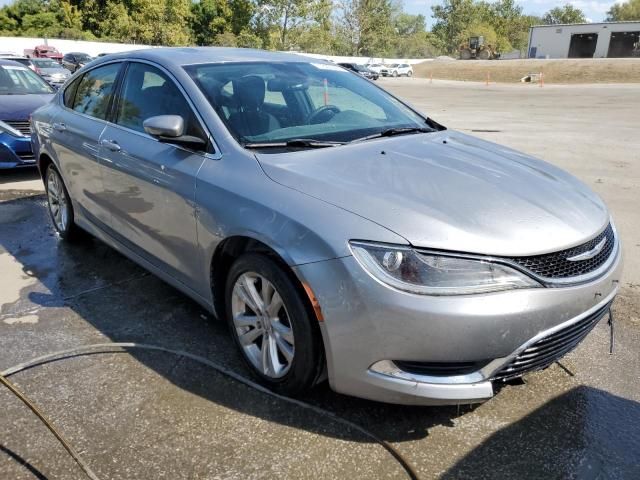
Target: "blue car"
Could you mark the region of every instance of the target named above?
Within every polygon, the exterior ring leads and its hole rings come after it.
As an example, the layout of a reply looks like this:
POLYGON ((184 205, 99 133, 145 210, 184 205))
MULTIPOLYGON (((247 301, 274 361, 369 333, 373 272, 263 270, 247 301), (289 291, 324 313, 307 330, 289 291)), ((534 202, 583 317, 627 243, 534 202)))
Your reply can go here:
POLYGON ((55 91, 37 74, 17 62, 5 60, 0 60, 0 169, 14 168, 28 166, 35 166, 35 158, 32 151, 30 117, 32 112, 51 100, 55 91))

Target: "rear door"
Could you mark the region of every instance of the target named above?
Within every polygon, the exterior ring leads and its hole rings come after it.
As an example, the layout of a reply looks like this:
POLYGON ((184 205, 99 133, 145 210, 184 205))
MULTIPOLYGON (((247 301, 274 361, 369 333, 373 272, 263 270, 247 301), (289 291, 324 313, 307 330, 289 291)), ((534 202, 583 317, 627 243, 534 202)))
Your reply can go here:
POLYGON ((143 127, 144 119, 159 115, 181 115, 185 122, 185 134, 206 138, 204 131, 190 104, 167 72, 156 66, 140 62, 130 62, 125 72, 113 119, 102 135, 102 157, 105 165, 104 184, 108 207, 112 214, 111 232, 118 240, 136 253, 193 289, 198 290, 193 280, 201 270, 202 259, 197 244, 195 209, 195 177, 205 158, 205 152, 197 152, 169 143, 164 143, 146 133, 143 127))
POLYGON ((51 143, 59 163, 62 175, 78 213, 101 227, 108 225, 111 216, 106 208, 102 178, 102 171, 99 158, 100 138, 106 126, 116 82, 122 63, 121 61, 100 66, 89 71, 66 87, 62 97, 63 102, 52 126, 51 143))

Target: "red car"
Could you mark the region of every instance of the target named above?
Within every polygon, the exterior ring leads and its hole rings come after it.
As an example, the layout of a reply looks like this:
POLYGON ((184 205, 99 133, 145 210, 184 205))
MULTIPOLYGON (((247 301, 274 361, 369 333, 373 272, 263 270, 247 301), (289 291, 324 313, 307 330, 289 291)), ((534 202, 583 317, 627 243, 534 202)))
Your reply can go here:
POLYGON ((39 45, 32 49, 24 49, 24 55, 29 58, 50 58, 58 62, 60 62, 62 58, 62 55, 55 47, 47 45, 39 45))

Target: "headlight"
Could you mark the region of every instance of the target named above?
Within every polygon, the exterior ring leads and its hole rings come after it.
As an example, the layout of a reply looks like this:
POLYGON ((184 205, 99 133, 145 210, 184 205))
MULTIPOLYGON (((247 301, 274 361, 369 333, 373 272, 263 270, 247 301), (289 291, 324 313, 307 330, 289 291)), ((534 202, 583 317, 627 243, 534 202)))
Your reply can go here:
POLYGON ((7 124, 1 121, 0 122, 0 132, 5 132, 10 134, 11 135, 19 137, 24 137, 24 136, 21 132, 7 124))
POLYGON ((530 277, 508 266, 478 259, 464 258, 453 256, 420 253, 408 247, 394 246, 364 242, 350 242, 351 249, 356 259, 369 274, 380 282, 400 290, 412 293, 428 295, 459 295, 492 292, 511 289, 541 287, 541 284, 530 277))

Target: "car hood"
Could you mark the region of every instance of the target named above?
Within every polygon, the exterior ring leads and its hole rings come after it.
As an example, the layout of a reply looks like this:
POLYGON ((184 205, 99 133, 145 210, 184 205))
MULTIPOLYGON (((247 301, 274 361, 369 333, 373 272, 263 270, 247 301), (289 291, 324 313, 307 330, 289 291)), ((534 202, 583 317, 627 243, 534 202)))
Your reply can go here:
POLYGON ((352 212, 377 223, 402 236, 413 246, 453 251, 506 256, 532 255, 552 252, 580 244, 603 230, 609 221, 609 214, 601 199, 585 185, 569 174, 547 163, 510 149, 457 132, 444 131, 436 133, 407 135, 329 148, 275 154, 260 152, 257 157, 266 174, 274 181, 352 212))
POLYGON ((29 94, 25 95, 0 95, 0 120, 28 120, 32 112, 48 102, 53 98, 54 94, 29 94))

